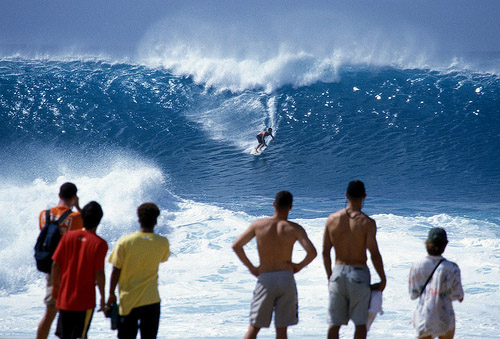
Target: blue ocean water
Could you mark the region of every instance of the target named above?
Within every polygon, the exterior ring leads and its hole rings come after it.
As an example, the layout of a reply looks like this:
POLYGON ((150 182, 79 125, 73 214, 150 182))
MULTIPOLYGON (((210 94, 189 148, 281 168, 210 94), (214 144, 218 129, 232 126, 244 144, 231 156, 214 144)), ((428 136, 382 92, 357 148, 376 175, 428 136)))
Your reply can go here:
MULTIPOLYGON (((121 235, 135 230, 135 209, 142 201, 155 201, 163 211, 158 231, 170 238, 174 255, 162 268, 160 282, 163 301, 163 337, 183 337, 197 322, 204 326, 187 337, 241 337, 244 332, 253 280, 229 249, 232 242, 251 220, 272 213, 272 200, 277 191, 285 189, 294 193, 295 201, 291 217, 305 226, 319 251, 324 223, 328 214, 344 206, 344 189, 351 179, 363 179, 368 190, 365 211, 377 220, 379 242, 390 281, 385 294, 385 314, 378 318, 371 332, 374 338, 387 337, 383 329, 392 328, 394 337, 407 337, 413 334, 409 320, 414 305, 407 298, 405 281, 411 261, 425 254, 422 243, 429 226, 444 226, 450 234, 449 258, 461 265, 466 296, 463 304, 457 306, 457 338, 494 338, 500 329, 492 314, 498 312, 500 240, 500 170, 500 79, 496 74, 463 70, 435 71, 430 69, 348 64, 337 69, 335 75, 309 82, 280 80, 269 86, 259 84, 238 88, 203 82, 195 77, 152 65, 89 60, 27 59, 17 57, 0 59, 0 245, 0 300, 9 309, 0 327, 0 335, 12 337, 32 336, 42 311, 43 278, 35 269, 31 251, 36 238, 38 212, 57 202, 57 188, 67 180, 78 185, 81 202, 96 200, 103 204, 105 216, 99 232, 112 246, 121 235), (259 157, 249 154, 256 145, 256 133, 272 126, 276 140, 259 157), (14 300, 23 305, 36 301, 28 310, 16 308, 14 300), (479 323, 479 328, 468 329, 468 323, 479 323)), ((326 332, 325 278, 320 257, 298 277, 302 321, 291 333, 298 337, 323 337, 326 332)), ((105 320, 95 317, 93 327, 107 332, 105 320)), ((262 335, 273 337, 272 329, 262 335)))

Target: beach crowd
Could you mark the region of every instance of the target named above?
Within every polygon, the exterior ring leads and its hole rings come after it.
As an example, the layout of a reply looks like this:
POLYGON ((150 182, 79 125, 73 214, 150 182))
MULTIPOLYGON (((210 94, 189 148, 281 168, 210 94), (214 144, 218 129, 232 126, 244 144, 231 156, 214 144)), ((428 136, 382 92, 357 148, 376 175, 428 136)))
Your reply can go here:
MULTIPOLYGON (((146 202, 137 207, 138 231, 120 237, 107 260, 112 266, 108 295, 106 300, 105 285, 105 260, 108 250, 108 243, 95 233, 104 213, 99 203, 93 200, 81 208, 75 184, 68 182, 60 186, 58 206, 41 211, 39 219, 40 234, 35 247, 35 256, 39 270, 46 273, 45 313, 37 328, 37 338, 47 338, 57 315, 55 335, 61 338, 86 338, 95 309, 111 319, 112 328, 117 330, 117 338, 136 338, 139 332, 142 339, 157 338, 160 321, 160 297, 158 289, 158 271, 160 263, 167 261, 170 255, 169 240, 154 231, 160 211, 156 203, 146 202), (96 286, 100 302, 96 303, 96 286)), ((354 179, 346 186, 346 207, 329 215, 325 225, 322 248, 322 258, 328 282, 329 296, 327 314, 328 327, 325 331, 328 338, 339 338, 340 328, 351 320, 355 326, 354 338, 365 338, 382 301, 382 295, 387 283, 383 262, 376 239, 377 228, 376 221, 361 211, 366 195, 364 183, 354 179), (367 265, 367 251, 380 281, 372 283, 370 270, 367 265), (332 263, 332 248, 335 255, 332 263)), ((257 279, 250 307, 249 326, 244 338, 256 338, 261 328, 270 326, 274 314, 276 338, 287 338, 287 328, 298 323, 298 294, 294 275, 312 262, 317 256, 316 249, 302 226, 287 219, 293 205, 293 195, 287 191, 279 191, 273 203, 274 215, 256 220, 234 241, 232 248, 239 259, 257 279), (252 263, 245 251, 245 245, 255 238, 257 242, 259 265, 252 263), (293 247, 296 242, 305 250, 305 257, 298 263, 292 262, 293 247)), ((447 233, 442 227, 430 228, 425 244, 427 255, 412 264, 410 271, 408 288, 411 300, 418 299, 412 320, 418 338, 425 339, 435 338, 450 339, 454 337, 455 319, 452 301, 463 301, 464 294, 458 265, 442 257, 448 242, 447 233)))

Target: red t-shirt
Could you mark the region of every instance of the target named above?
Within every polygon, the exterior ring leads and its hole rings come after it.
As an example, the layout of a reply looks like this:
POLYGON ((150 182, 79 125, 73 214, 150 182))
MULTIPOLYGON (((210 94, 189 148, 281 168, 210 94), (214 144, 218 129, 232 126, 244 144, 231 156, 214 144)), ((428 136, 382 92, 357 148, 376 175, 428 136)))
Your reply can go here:
POLYGON ((95 299, 96 271, 104 269, 105 258, 108 248, 107 242, 94 233, 84 230, 74 230, 64 234, 52 258, 55 261, 61 265, 61 278, 59 290, 56 303, 58 309, 73 311, 81 311, 95 308, 96 304, 95 299))

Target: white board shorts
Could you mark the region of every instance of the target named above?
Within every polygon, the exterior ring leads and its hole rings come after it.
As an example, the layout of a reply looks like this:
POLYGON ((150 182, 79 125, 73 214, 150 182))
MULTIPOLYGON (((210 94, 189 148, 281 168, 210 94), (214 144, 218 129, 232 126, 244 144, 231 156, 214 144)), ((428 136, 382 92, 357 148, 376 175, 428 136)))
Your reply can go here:
POLYGON ((293 272, 291 271, 275 271, 273 272, 266 272, 259 275, 253 295, 253 299, 251 304, 250 319, 251 325, 258 328, 265 327, 269 327, 271 322, 273 311, 275 312, 275 327, 280 328, 298 324, 298 298, 296 285, 293 272))

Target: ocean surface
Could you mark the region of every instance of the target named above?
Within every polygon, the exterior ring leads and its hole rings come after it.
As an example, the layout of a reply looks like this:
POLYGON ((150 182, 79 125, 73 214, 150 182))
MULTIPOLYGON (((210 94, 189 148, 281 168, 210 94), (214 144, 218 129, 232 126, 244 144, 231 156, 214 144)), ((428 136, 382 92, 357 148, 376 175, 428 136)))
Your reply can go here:
MULTIPOLYGON (((367 190, 364 211, 377 221, 377 236, 388 280, 383 302, 384 314, 378 316, 369 333, 370 338, 414 338, 410 320, 416 302, 409 300, 407 280, 411 262, 425 255, 424 241, 429 228, 439 225, 447 230, 450 242, 444 256, 460 266, 466 299, 454 304, 457 321, 455 338, 498 338, 500 331, 500 108, 500 79, 497 73, 460 68, 445 69, 364 63, 321 66, 308 56, 275 60, 273 65, 240 63, 234 67, 226 60, 217 65, 191 63, 193 72, 179 63, 111 61, 105 58, 9 57, 0 58, 0 277, 0 338, 33 338, 44 310, 44 276, 36 270, 32 250, 38 233, 38 212, 56 204, 59 185, 70 180, 78 186, 81 205, 93 199, 101 203, 105 214, 97 233, 113 248, 118 238, 137 229, 136 207, 143 202, 156 201, 162 212, 156 231, 170 239, 172 255, 161 267, 159 282, 162 306, 160 338, 242 338, 245 332, 255 279, 238 260, 231 248, 232 242, 255 219, 272 214, 273 196, 280 190, 290 190, 296 199, 289 218, 303 225, 321 254, 323 228, 329 213, 345 207, 344 191, 350 179, 364 180, 367 190), (259 157, 250 154, 257 144, 255 134, 272 126, 276 140, 259 157)), ((308 267, 296 275, 299 294, 299 324, 289 328, 290 338, 322 338, 326 337, 327 282, 320 254, 308 267)), ((115 337, 102 313, 95 314, 89 334, 91 338, 115 337)), ((258 262, 254 240, 246 248, 251 259, 258 262)), ((353 323, 342 329, 342 338, 352 337, 353 323)), ((274 338, 274 328, 261 330, 261 338, 274 338)), ((300 261, 305 252, 297 244, 293 260, 300 261)), ((370 263, 373 283, 379 280, 370 263)), ((108 282, 111 266, 106 267, 108 282)))

